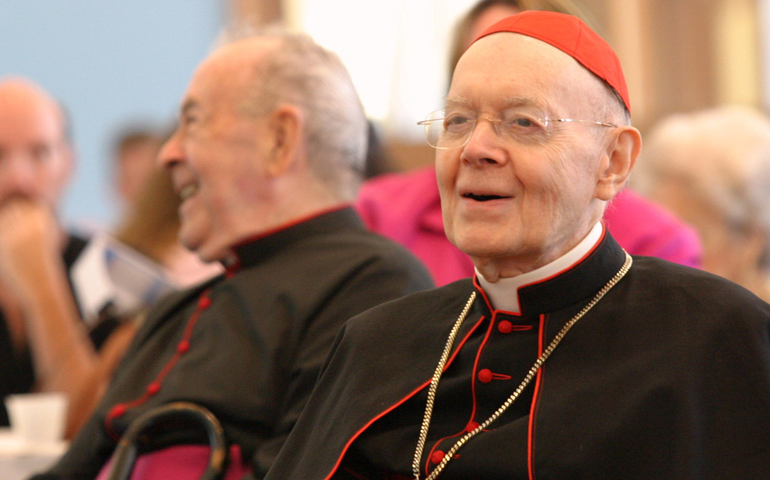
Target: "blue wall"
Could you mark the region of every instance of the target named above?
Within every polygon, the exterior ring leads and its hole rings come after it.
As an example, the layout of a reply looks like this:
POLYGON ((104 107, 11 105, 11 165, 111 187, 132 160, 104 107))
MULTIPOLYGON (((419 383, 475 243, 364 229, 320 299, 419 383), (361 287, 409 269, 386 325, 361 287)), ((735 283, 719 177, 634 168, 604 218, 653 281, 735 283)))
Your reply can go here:
POLYGON ((195 67, 208 53, 220 30, 225 14, 221 2, 188 0, 0 0, 0 76, 15 74, 32 78, 64 103, 71 115, 78 157, 77 170, 62 207, 62 219, 70 226, 109 226, 115 223, 118 212, 117 196, 112 192, 111 142, 116 131, 127 122, 146 121, 161 125, 168 125, 174 120, 178 104, 195 67))

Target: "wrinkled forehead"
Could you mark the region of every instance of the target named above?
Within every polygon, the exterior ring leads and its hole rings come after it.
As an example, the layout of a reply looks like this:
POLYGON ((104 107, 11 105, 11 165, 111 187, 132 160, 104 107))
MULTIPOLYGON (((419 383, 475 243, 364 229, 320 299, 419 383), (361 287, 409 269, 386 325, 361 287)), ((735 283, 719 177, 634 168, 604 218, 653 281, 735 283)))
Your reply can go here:
POLYGON ((569 55, 546 43, 531 37, 515 33, 501 32, 477 40, 462 56, 454 73, 447 99, 448 103, 460 101, 480 104, 476 107, 489 106, 497 108, 508 108, 512 98, 519 102, 527 102, 548 110, 548 114, 582 113, 590 109, 596 95, 604 90, 603 83, 569 55))

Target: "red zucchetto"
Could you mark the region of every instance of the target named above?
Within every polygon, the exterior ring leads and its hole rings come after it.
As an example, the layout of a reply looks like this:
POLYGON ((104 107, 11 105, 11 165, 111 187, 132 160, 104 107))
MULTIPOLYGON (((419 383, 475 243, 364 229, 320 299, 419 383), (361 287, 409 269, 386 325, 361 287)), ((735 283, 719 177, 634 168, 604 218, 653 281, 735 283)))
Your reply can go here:
POLYGON ((529 10, 506 18, 494 24, 473 41, 494 33, 505 32, 516 33, 535 38, 551 45, 571 56, 586 68, 606 82, 617 91, 629 112, 631 111, 628 90, 619 59, 609 44, 577 17, 561 13, 529 10))

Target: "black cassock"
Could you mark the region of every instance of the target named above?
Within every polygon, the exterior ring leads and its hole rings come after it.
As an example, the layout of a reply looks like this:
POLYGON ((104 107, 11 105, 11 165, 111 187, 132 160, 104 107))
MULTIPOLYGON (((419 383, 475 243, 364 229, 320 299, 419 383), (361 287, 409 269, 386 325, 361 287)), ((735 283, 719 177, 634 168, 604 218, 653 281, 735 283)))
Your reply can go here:
MULTIPOLYGON (((228 441, 240 447, 244 459, 252 459, 257 475, 263 475, 294 424, 310 394, 337 331, 345 320, 382 302, 433 286, 426 269, 402 248, 388 240, 367 232, 352 209, 347 208, 322 214, 244 243, 236 248, 238 260, 236 267, 202 286, 169 296, 153 308, 127 351, 100 405, 59 462, 40 479, 93 479, 116 447, 116 437, 125 431, 132 421, 149 409, 173 401, 194 402, 212 411, 223 425, 228 441), (157 379, 166 368, 168 372, 162 380, 157 379), (179 350, 185 352, 172 361, 179 350)), ((180 432, 169 432, 169 439, 155 438, 157 445, 182 440, 180 432)))
MULTIPOLYGON (((573 326, 519 399, 487 429, 469 440, 449 461, 439 479, 770 479, 770 306, 740 286, 707 273, 648 257, 635 257, 630 271, 600 302, 573 326)), ((421 475, 432 471, 457 439, 487 419, 510 396, 550 340, 619 270, 626 255, 608 233, 598 246, 576 266, 553 278, 518 289, 522 315, 493 310, 478 285, 471 278, 379 306, 351 320, 339 335, 320 380, 304 412, 268 476, 270 480, 358 479, 411 478, 411 465, 426 404, 428 386, 451 329, 473 290, 479 294, 456 338, 447 367, 439 383, 434 411, 420 465, 421 475)))

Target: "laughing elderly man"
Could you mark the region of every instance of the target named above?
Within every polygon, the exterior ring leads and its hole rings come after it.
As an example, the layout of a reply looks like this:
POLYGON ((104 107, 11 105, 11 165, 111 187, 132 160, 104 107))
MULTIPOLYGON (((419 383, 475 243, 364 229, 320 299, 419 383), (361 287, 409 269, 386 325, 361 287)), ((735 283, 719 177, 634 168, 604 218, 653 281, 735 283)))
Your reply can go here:
MULTIPOLYGON (((362 107, 341 60, 303 35, 274 33, 240 40, 215 50, 196 70, 181 105, 179 126, 160 152, 160 163, 170 172, 180 197, 181 241, 205 261, 219 260, 227 265, 226 273, 203 285, 168 297, 149 312, 95 413, 57 464, 39 479, 93 479, 102 471, 121 438, 137 418, 171 402, 186 401, 208 409, 221 423, 231 451, 229 479, 251 471, 257 478, 264 475, 303 408, 338 329, 345 320, 373 306, 432 285, 426 270, 402 248, 367 231, 350 206, 360 179, 366 144, 367 125, 362 107)), ((195 433, 171 429, 156 435, 137 461, 136 470, 154 471, 157 478, 196 478, 207 464, 208 454, 195 433)))

